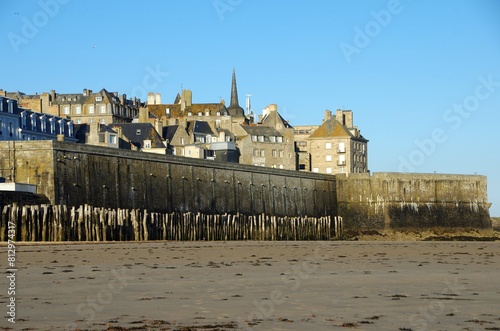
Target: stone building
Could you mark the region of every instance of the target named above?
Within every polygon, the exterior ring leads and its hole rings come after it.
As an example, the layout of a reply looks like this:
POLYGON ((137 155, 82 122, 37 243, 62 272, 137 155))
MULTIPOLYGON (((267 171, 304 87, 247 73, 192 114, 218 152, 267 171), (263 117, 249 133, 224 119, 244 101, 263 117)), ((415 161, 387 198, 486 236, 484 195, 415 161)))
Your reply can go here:
POLYGON ((19 107, 17 100, 3 97, 0 97, 0 140, 53 140, 64 137, 64 139, 70 142, 76 142, 73 122, 68 119, 48 114, 41 113, 19 107))
POLYGON ((240 163, 268 167, 293 170, 297 169, 295 148, 294 143, 294 129, 289 125, 288 121, 284 120, 278 112, 278 105, 272 104, 267 107, 263 110, 263 114, 259 118, 259 122, 254 125, 239 125, 244 133, 237 132, 237 145, 241 152, 240 163))
POLYGON ((118 133, 105 124, 95 123, 90 124, 79 124, 75 125, 75 133, 78 143, 86 144, 96 146, 108 147, 113 148, 119 148, 118 133))
POLYGON ((22 107, 26 107, 39 112, 72 119, 75 124, 96 123, 104 124, 119 123, 130 123, 138 114, 141 103, 139 99, 127 99, 125 94, 120 95, 116 92, 108 92, 105 88, 95 93, 88 89, 84 89, 82 93, 59 94, 52 90, 48 93, 29 95, 19 92, 7 92, 0 89, 0 96, 6 96, 16 99, 22 107))
POLYGON ((309 170, 315 172, 330 174, 347 173, 364 173, 369 172, 368 167, 368 159, 367 146, 368 140, 363 137, 357 127, 353 125, 353 115, 351 110, 337 110, 335 116, 332 115, 331 111, 327 110, 322 124, 318 127, 311 126, 295 128, 299 158, 299 170, 309 170))
POLYGON ((195 120, 182 123, 178 125, 167 126, 163 128, 163 137, 167 145, 167 150, 171 152, 168 154, 224 162, 233 162, 238 163, 239 159, 239 152, 235 144, 235 137, 229 131, 221 129, 213 129, 206 121, 195 120))
POLYGON ((166 154, 166 146, 161 136, 150 123, 126 123, 124 124, 117 123, 109 125, 113 131, 117 132, 119 148, 157 154, 166 154))

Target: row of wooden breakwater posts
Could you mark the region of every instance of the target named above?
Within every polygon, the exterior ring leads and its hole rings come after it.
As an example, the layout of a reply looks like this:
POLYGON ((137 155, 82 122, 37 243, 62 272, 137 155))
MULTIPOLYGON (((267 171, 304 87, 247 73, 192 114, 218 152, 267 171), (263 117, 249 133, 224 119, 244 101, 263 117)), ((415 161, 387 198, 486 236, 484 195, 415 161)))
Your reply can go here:
POLYGON ((70 207, 62 205, 40 205, 20 206, 14 203, 1 207, 0 223, 0 241, 8 241, 9 229, 15 228, 15 241, 133 241, 160 240, 193 241, 234 240, 321 240, 341 239, 342 235, 342 217, 325 216, 321 217, 280 217, 261 214, 257 215, 225 214, 216 215, 190 212, 156 213, 137 209, 110 209, 93 207, 88 205, 77 207, 70 207))

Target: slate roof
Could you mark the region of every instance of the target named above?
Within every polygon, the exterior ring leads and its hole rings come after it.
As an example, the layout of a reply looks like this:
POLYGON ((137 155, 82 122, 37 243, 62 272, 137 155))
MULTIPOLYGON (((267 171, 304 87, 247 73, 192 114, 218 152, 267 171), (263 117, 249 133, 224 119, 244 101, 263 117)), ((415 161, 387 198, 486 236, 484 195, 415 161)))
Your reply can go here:
POLYGON ((308 138, 322 138, 343 137, 350 138, 360 140, 367 140, 362 136, 356 137, 343 125, 335 119, 331 118, 323 122, 321 126, 312 133, 308 138))
MULTIPOLYGON (((78 139, 78 143, 85 143, 86 141, 86 135, 90 133, 90 125, 88 124, 74 124, 74 126, 75 138, 78 139)), ((99 133, 103 133, 107 132, 116 134, 117 132, 111 129, 111 128, 104 124, 99 124, 99 133)))
POLYGON ((172 125, 170 126, 164 126, 162 131, 162 135, 163 139, 167 140, 167 141, 171 142, 176 132, 179 127, 179 125, 172 125))
POLYGON ((255 126, 241 125, 242 128, 250 135, 264 136, 266 137, 273 136, 282 137, 282 134, 277 130, 271 127, 259 126, 255 126))
POLYGON ((187 122, 187 128, 188 132, 192 132, 195 134, 215 135, 210 126, 206 121, 201 121, 195 120, 197 121, 191 121, 187 122))
POLYGON ((144 140, 151 140, 151 148, 165 148, 161 137, 155 129, 150 123, 128 123, 124 124, 120 123, 121 124, 110 124, 111 128, 121 127, 122 133, 129 141, 132 144, 139 148, 143 148, 144 140))

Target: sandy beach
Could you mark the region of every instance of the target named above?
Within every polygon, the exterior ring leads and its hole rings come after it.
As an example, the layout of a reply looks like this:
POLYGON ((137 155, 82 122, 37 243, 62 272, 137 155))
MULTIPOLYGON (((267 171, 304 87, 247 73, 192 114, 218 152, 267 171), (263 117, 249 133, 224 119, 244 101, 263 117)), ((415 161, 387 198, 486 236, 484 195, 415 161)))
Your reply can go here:
MULTIPOLYGON (((500 330, 500 244, 495 242, 188 242, 16 244, 15 300, 15 325, 7 320, 9 279, 4 276, 0 299, 4 311, 0 326, 4 330, 328 330, 336 329, 383 330, 500 330)), ((6 270, 7 248, 4 242, 1 247, 2 264, 6 270)))

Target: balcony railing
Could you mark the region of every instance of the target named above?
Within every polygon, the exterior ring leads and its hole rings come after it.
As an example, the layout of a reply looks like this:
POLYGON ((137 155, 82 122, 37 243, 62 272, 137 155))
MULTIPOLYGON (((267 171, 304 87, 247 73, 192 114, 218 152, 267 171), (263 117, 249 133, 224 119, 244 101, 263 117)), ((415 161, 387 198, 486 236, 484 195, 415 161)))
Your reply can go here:
POLYGON ((337 164, 339 166, 345 166, 346 165, 346 161, 338 161, 337 164))
POLYGON ((336 151, 339 153, 346 153, 346 149, 344 148, 345 149, 340 149, 340 148, 336 151))

